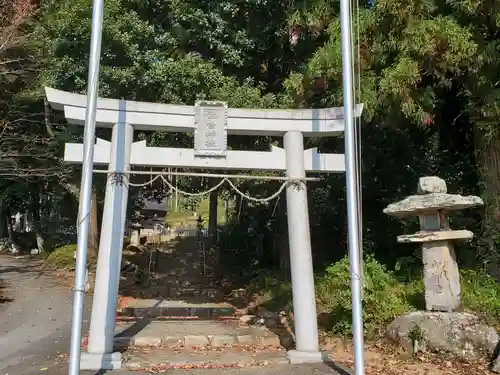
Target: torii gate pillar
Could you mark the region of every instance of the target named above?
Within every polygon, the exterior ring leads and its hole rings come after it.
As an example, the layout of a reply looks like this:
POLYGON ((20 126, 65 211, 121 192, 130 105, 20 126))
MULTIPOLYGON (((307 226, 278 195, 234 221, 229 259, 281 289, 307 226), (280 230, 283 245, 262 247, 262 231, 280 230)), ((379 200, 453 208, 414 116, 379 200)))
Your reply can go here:
POLYGON ((287 355, 291 363, 318 362, 322 361, 323 356, 319 349, 317 317, 311 245, 306 182, 302 180, 305 176, 304 157, 304 144, 302 132, 292 131, 284 134, 284 145, 286 152, 287 177, 299 180, 295 183, 288 184, 286 190, 288 233, 293 296, 293 307, 295 324, 296 350, 289 351, 287 355))
POLYGON ((87 351, 81 354, 80 368, 89 370, 102 369, 119 369, 121 365, 121 353, 113 352, 114 344, 117 298, 120 278, 122 251, 124 239, 125 221, 128 197, 128 181, 122 181, 125 172, 130 170, 130 163, 131 147, 133 140, 133 127, 126 123, 118 123, 113 126, 109 170, 117 174, 107 174, 106 188, 97 267, 87 351))

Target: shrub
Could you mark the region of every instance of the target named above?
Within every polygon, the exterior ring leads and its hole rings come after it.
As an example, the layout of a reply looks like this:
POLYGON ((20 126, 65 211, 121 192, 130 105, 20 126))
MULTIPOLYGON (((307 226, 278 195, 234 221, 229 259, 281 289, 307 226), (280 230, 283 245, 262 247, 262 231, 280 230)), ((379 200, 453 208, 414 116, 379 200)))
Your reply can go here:
POLYGON ((58 268, 74 268, 75 264, 74 254, 76 250, 77 246, 76 244, 70 244, 55 249, 46 257, 46 262, 52 266, 58 268))
MULTIPOLYGON (((364 263, 365 269, 365 281, 363 305, 363 315, 365 335, 369 338, 373 338, 381 333, 392 320, 396 317, 415 310, 425 310, 423 278, 421 272, 411 275, 415 279, 411 281, 403 281, 373 257, 367 256, 364 263)), ((347 257, 327 267, 325 274, 316 279, 316 292, 320 327, 336 334, 347 336, 352 335, 352 316, 349 261, 347 257)), ((500 329, 500 284, 484 270, 478 269, 462 269, 461 273, 462 301, 463 308, 474 313, 483 319, 485 323, 500 329)), ((257 302, 273 311, 286 310, 292 310, 292 289, 289 276, 270 272, 262 272, 251 282, 249 290, 256 296, 257 302)))
POLYGON ((486 270, 469 269, 461 270, 462 300, 463 306, 467 309, 472 311, 482 318, 486 323, 500 328, 499 324, 500 316, 500 285, 497 280, 487 274, 486 270))
POLYGON ((292 288, 289 276, 285 274, 266 272, 262 271, 250 284, 247 290, 256 297, 256 302, 271 311, 291 311, 292 307, 292 288))
MULTIPOLYGON (((365 258, 363 314, 365 333, 369 336, 376 335, 397 316, 417 309, 423 297, 423 287, 422 282, 403 283, 399 281, 393 273, 371 256, 365 258)), ((352 333, 352 316, 349 261, 347 257, 327 267, 326 274, 317 281, 317 296, 319 304, 320 322, 324 327, 334 333, 347 336, 352 333)))

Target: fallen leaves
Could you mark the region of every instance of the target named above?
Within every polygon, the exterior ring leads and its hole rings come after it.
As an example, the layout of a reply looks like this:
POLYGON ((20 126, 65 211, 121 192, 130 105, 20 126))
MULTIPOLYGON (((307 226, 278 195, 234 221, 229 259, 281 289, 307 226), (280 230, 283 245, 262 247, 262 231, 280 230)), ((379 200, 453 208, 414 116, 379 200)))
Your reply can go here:
POLYGON ((63 363, 67 363, 69 360, 69 355, 66 353, 62 353, 64 354, 59 354, 56 358, 54 362, 54 365, 59 365, 63 363))
POLYGON ((132 302, 136 300, 135 298, 127 296, 120 295, 118 296, 117 305, 117 309, 121 309, 130 305, 131 303, 132 302))
POLYGON ((144 371, 153 374, 165 373, 170 370, 177 369, 221 369, 240 368, 261 367, 265 366, 269 366, 269 361, 246 361, 232 364, 217 364, 213 363, 195 364, 169 364, 169 363, 158 365, 142 367, 137 369, 139 371, 144 371))
POLYGON ((158 349, 173 350, 178 353, 187 350, 193 355, 210 352, 224 352, 229 350, 232 352, 250 352, 255 354, 275 352, 279 352, 284 351, 283 347, 271 345, 242 345, 238 344, 232 345, 227 345, 215 347, 210 345, 204 346, 196 346, 187 348, 180 342, 169 345, 151 345, 146 347, 142 346, 135 346, 131 345, 127 347, 129 351, 134 352, 148 353, 152 349, 158 349))
POLYGON ((85 335, 82 340, 81 343, 81 349, 86 349, 88 346, 88 335, 85 335))
MULTIPOLYGON (((428 353, 421 353, 416 357, 412 357, 407 353, 396 347, 379 342, 375 343, 367 343, 365 346, 365 371, 366 375, 468 375, 472 374, 477 375, 484 375, 489 374, 487 360, 469 361, 456 359, 452 361, 442 356, 428 353)), ((354 369, 354 363, 352 343, 339 340, 333 339, 328 347, 328 351, 335 363, 349 368, 354 369)))

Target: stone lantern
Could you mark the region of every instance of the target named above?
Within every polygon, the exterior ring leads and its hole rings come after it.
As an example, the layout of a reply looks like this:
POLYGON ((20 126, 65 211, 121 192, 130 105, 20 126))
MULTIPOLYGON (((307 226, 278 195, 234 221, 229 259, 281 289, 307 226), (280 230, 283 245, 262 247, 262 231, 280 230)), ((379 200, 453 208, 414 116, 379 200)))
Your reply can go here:
POLYGON ((140 233, 144 226, 143 226, 141 222, 144 218, 145 217, 139 213, 141 212, 135 211, 130 224, 131 234, 130 241, 131 245, 138 246, 140 245, 140 233))
POLYGON ((483 201, 478 196, 464 196, 453 194, 447 194, 447 187, 445 181, 437 177, 422 177, 419 181, 417 190, 418 194, 410 196, 401 201, 391 204, 383 210, 384 214, 400 218, 418 216, 420 224, 420 231, 414 234, 397 236, 398 243, 422 243, 422 256, 424 268, 424 277, 426 310, 450 312, 459 307, 461 293, 459 272, 454 249, 454 242, 469 241, 473 238, 473 233, 468 230, 454 230, 450 229, 448 220, 446 215, 450 212, 482 205, 483 201))

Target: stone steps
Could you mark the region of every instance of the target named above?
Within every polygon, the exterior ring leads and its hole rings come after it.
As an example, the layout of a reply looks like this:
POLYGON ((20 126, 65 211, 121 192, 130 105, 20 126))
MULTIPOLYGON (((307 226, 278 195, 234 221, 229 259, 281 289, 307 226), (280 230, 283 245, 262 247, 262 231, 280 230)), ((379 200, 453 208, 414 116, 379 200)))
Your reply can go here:
POLYGON ((128 351, 124 357, 124 367, 130 370, 144 370, 153 369, 161 372, 177 368, 225 368, 234 367, 241 368, 263 366, 273 366, 277 365, 288 364, 289 362, 284 351, 280 350, 255 351, 250 349, 243 351, 238 348, 224 348, 224 350, 196 351, 189 350, 189 351, 164 348, 157 349, 153 348, 145 351, 140 349, 128 351))
POLYGON ((168 317, 174 320, 189 317, 192 319, 207 320, 215 320, 227 317, 233 317, 236 311, 235 307, 227 303, 218 303, 196 302, 190 303, 183 301, 170 301, 150 299, 148 300, 136 300, 132 301, 126 306, 118 310, 118 316, 158 318, 159 317, 168 317))
POLYGON ((250 346, 264 348, 280 348, 280 336, 264 327, 240 327, 239 322, 229 321, 222 322, 212 321, 145 321, 117 323, 115 341, 115 346, 119 349, 126 347, 145 347, 190 348, 199 348, 204 347, 221 348, 229 346, 250 346))
POLYGON ((201 286, 202 287, 187 287, 169 288, 169 296, 172 298, 195 297, 205 297, 206 301, 215 300, 222 297, 218 289, 201 286))

